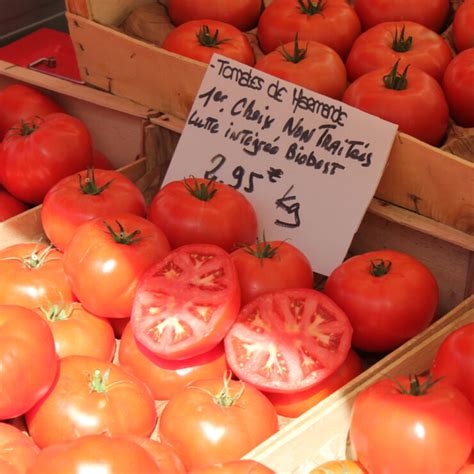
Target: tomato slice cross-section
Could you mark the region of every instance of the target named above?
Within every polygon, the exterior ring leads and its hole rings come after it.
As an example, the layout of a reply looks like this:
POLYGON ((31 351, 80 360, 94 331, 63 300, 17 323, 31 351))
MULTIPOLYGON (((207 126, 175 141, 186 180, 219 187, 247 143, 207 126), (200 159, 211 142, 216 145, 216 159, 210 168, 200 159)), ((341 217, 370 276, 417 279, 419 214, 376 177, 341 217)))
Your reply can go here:
POLYGON ((224 339, 227 360, 230 367, 239 378, 263 390, 271 392, 293 392, 306 389, 320 382, 337 370, 345 360, 351 345, 352 327, 345 313, 327 296, 315 290, 309 289, 287 289, 259 296, 243 307, 235 323, 224 339))
POLYGON ((212 349, 220 342, 236 319, 240 306, 240 290, 237 274, 230 255, 218 246, 205 244, 190 244, 177 248, 143 275, 136 292, 131 319, 132 330, 136 339, 153 353, 163 358, 180 360, 196 356, 212 349))

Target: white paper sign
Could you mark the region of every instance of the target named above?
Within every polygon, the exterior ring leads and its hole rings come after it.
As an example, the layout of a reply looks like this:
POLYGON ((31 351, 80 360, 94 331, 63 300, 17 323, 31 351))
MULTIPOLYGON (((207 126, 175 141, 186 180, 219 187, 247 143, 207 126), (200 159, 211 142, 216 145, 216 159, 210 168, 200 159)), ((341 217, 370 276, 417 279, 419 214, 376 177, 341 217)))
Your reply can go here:
POLYGON ((386 164, 396 132, 397 126, 332 99, 313 92, 219 55, 214 56, 204 78, 165 178, 165 183, 191 176, 204 177, 228 184, 239 190, 252 202, 257 214, 259 225, 259 237, 264 230, 267 240, 287 240, 305 253, 316 272, 327 275, 342 262, 376 189, 386 164))

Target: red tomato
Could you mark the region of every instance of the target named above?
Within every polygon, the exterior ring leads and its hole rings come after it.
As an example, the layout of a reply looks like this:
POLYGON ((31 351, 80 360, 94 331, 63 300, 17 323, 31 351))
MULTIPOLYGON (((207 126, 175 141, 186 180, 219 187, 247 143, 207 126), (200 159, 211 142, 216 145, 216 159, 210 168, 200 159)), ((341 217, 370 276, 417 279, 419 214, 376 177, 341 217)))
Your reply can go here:
POLYGON ((45 116, 53 113, 62 112, 62 108, 50 98, 41 92, 29 86, 21 84, 14 84, 4 88, 0 92, 0 141, 3 139, 8 130, 23 119, 36 116, 45 116))
POLYGON ((346 61, 347 70, 350 82, 363 75, 374 70, 392 66, 396 61, 400 60, 399 66, 401 69, 411 65, 421 69, 433 77, 440 83, 446 68, 453 57, 453 53, 444 38, 423 25, 409 21, 393 21, 379 24, 371 28, 359 36, 354 43, 346 61))
POLYGON ((256 243, 250 246, 246 246, 232 252, 231 256, 238 274, 241 291, 241 305, 245 305, 256 297, 267 292, 288 288, 313 288, 313 274, 310 262, 298 248, 284 241, 273 241, 267 242, 263 236, 263 240, 257 239, 256 243))
POLYGON ((219 344, 236 319, 240 305, 240 292, 237 273, 230 257, 224 250, 214 245, 194 244, 179 247, 145 273, 137 289, 131 319, 132 330, 137 341, 154 354, 166 359, 187 359, 206 353, 219 344))
POLYGON ((458 54, 451 62, 446 69, 443 80, 443 88, 449 107, 451 116, 458 125, 465 127, 474 127, 474 47, 465 50, 458 54))
POLYGON ((253 387, 225 378, 223 383, 222 377, 196 381, 187 386, 167 403, 159 420, 159 435, 161 440, 175 449, 188 470, 204 467, 215 464, 238 460, 245 454, 258 445, 278 430, 278 419, 274 408, 265 396, 253 387))
POLYGON ((17 199, 5 190, 0 189, 0 222, 4 221, 27 210, 29 206, 17 199))
POLYGON ((470 48, 474 48, 474 0, 464 0, 459 6, 455 13, 453 24, 453 40, 457 51, 462 51, 470 48))
POLYGON ((461 468, 458 472, 457 474, 474 474, 474 464, 467 464, 461 468))
POLYGON ((53 334, 57 354, 61 358, 71 355, 86 355, 106 361, 111 361, 115 351, 115 339, 112 327, 108 321, 97 317, 85 310, 80 303, 64 304, 53 304, 50 302, 49 306, 40 308, 35 310, 48 324, 53 334))
POLYGON ((97 150, 93 150, 93 164, 96 169, 111 170, 118 168, 104 155, 104 154, 97 150))
POLYGON ((53 336, 47 324, 38 317, 33 311, 19 306, 7 305, 0 305, 0 421, 22 415, 34 405, 39 399, 45 395, 53 383, 58 367, 53 336))
POLYGON ((236 2, 227 0, 168 0, 167 5, 169 15, 173 23, 177 25, 194 20, 214 20, 230 24, 242 31, 250 30, 255 26, 263 6, 262 0, 240 0, 236 2))
POLYGON ((189 470, 187 474, 271 474, 275 472, 262 464, 252 460, 240 460, 196 469, 189 470))
POLYGON ((470 323, 459 328, 446 337, 437 351, 432 367, 432 374, 435 379, 443 377, 459 389, 474 406, 474 323, 470 323))
POLYGON ((97 218, 83 224, 77 229, 64 254, 64 268, 74 293, 87 310, 100 317, 121 318, 129 317, 139 278, 149 268, 169 252, 169 244, 163 232, 151 222, 134 214, 125 213, 121 214, 110 214, 107 219, 97 218))
POLYGON ((0 250, 0 304, 15 304, 30 308, 46 305, 51 301, 57 301, 72 302, 73 296, 63 266, 63 256, 60 252, 45 244, 33 243, 26 243, 13 245, 0 250))
POLYGON ((238 243, 251 244, 255 242, 257 235, 257 219, 255 211, 251 204, 244 195, 229 186, 219 183, 202 179, 186 179, 181 181, 170 182, 159 191, 152 201, 149 210, 149 219, 161 227, 169 239, 172 248, 187 244, 200 243, 218 245, 228 251, 233 251, 238 243))
POLYGON ((109 170, 92 169, 65 178, 60 181, 48 191, 45 197, 41 213, 42 225, 47 236, 56 247, 63 251, 76 232, 79 225, 96 217, 105 217, 118 211, 130 213, 142 216, 146 216, 146 206, 144 196, 135 184, 129 179, 117 171, 109 170))
POLYGON ((360 77, 348 87, 343 96, 343 101, 352 106, 398 125, 399 130, 432 145, 438 145, 444 136, 448 127, 449 113, 448 106, 442 89, 436 80, 422 70, 415 68, 404 69, 403 73, 398 72, 398 63, 391 69, 378 69, 360 77))
POLYGON ((330 461, 319 466, 309 472, 309 474, 366 474, 367 472, 358 462, 347 460, 341 461, 330 461))
POLYGON ((441 381, 434 384, 429 379, 421 378, 398 377, 397 379, 383 379, 375 383, 358 395, 353 406, 350 433, 350 438, 360 463, 370 472, 390 474, 411 473, 423 473, 438 474, 455 473, 461 468, 468 458, 472 448, 472 435, 473 427, 472 408, 467 400, 455 387, 441 381))
POLYGON ((87 356, 69 356, 60 360, 59 374, 55 383, 47 395, 26 414, 26 420, 29 433, 38 446, 42 448, 57 443, 73 440, 82 436, 93 434, 106 434, 110 436, 129 434, 148 437, 153 431, 157 417, 154 402, 149 390, 141 381, 130 375, 117 365, 87 356))
POLYGON ((248 38, 240 30, 229 24, 214 20, 206 19, 186 22, 171 31, 165 39, 162 45, 163 49, 209 64, 214 53, 220 54, 227 57, 251 66, 255 63, 255 59, 253 51, 248 38))
POLYGON ((17 124, 6 134, 0 150, 0 180, 5 188, 17 198, 28 203, 39 204, 52 186, 65 177, 85 169, 92 164, 92 145, 90 135, 85 125, 79 120, 67 114, 58 113, 42 117, 37 117, 17 124))
POLYGON ((84 473, 125 474, 139 473, 148 474, 159 474, 163 472, 155 463, 150 454, 142 447, 133 441, 119 437, 111 437, 103 435, 93 435, 82 437, 71 442, 58 444, 43 449, 39 455, 36 462, 28 472, 28 474, 80 474, 84 473))
POLYGON ((160 358, 149 351, 134 338, 131 326, 127 325, 123 333, 119 351, 119 364, 148 385, 152 392, 155 400, 168 400, 187 385, 197 380, 222 376, 227 368, 223 345, 221 344, 205 354, 181 361, 172 361, 160 358))
POLYGON ((3 474, 24 474, 31 465, 33 465, 39 452, 39 449, 30 438, 17 428, 7 423, 0 423, 0 472, 3 474))
POLYGON ((358 255, 348 259, 332 272, 325 285, 324 292, 338 304, 350 319, 354 331, 352 343, 357 348, 371 352, 390 351, 420 332, 430 324, 435 314, 439 297, 438 285, 430 270, 420 262, 407 254, 390 250, 381 250, 358 255))
POLYGON ((285 289, 259 296, 243 307, 236 322, 227 334, 224 341, 227 360, 232 371, 241 379, 265 391, 285 393, 301 391, 322 382, 342 365, 350 349, 352 330, 348 318, 334 302, 320 292, 310 289, 285 289))
POLYGON ((363 369, 361 360, 355 352, 351 350, 343 364, 331 375, 324 380, 313 387, 300 392, 290 393, 265 393, 275 407, 279 415, 291 418, 297 418, 324 399, 343 386, 355 377, 361 373, 363 369))
POLYGON ((296 32, 301 41, 314 41, 322 43, 332 48, 344 59, 361 30, 360 21, 351 5, 344 0, 275 0, 263 11, 258 24, 258 37, 261 48, 266 54, 274 50, 282 44, 291 42, 294 38, 296 32))
POLYGON ((256 62, 255 68, 311 90, 336 99, 340 99, 347 86, 346 68, 339 55, 330 47, 314 41, 300 42, 296 40, 279 47, 256 62))
POLYGON ((377 24, 388 21, 413 21, 421 24, 435 31, 440 31, 444 25, 449 11, 449 0, 353 0, 354 7, 362 23, 364 30, 368 29, 377 24))

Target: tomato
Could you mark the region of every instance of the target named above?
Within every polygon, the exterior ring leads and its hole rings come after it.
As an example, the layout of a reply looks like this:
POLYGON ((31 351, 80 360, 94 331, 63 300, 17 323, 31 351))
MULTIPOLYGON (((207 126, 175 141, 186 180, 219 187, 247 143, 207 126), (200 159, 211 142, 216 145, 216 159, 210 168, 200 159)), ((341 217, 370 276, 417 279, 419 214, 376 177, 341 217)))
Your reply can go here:
POLYGON ((44 474, 48 473, 75 474, 97 473, 104 474, 130 474, 135 473, 158 474, 163 472, 155 463, 150 454, 142 447, 133 441, 119 437, 112 437, 101 435, 93 435, 82 437, 68 443, 57 444, 44 449, 40 453, 35 464, 29 469, 28 474, 44 474))
POLYGON ((359 19, 353 8, 344 0, 275 0, 263 11, 258 24, 258 37, 261 48, 266 54, 274 50, 279 46, 290 42, 294 39, 296 32, 301 41, 314 41, 322 43, 332 48, 344 59, 349 51, 354 41, 361 32, 361 27, 359 19))
POLYGON ((286 288, 313 288, 313 274, 310 262, 299 249, 287 242, 281 241, 266 241, 264 236, 262 240, 257 238, 257 242, 250 246, 246 246, 232 252, 231 256, 238 274, 241 291, 241 305, 246 304, 261 294, 268 292, 286 288))
POLYGON ((209 64, 214 53, 220 54, 227 57, 251 66, 255 63, 255 59, 253 51, 248 38, 240 30, 229 24, 214 20, 207 19, 189 21, 180 25, 169 33, 162 44, 163 49, 209 64))
POLYGON ((236 319, 240 306, 240 291, 237 274, 231 258, 225 251, 214 245, 194 244, 179 247, 145 273, 138 286, 132 312, 131 323, 134 336, 142 345, 154 354, 166 359, 187 359, 206 353, 219 344, 236 319))
POLYGON ((63 266, 63 256, 60 252, 45 244, 33 243, 26 243, 13 245, 0 250, 0 304, 15 304, 30 308, 46 305, 51 301, 61 301, 69 302, 74 299, 63 266))
POLYGON ((19 306, 7 305, 0 305, 0 421, 22 415, 34 405, 50 388, 55 378, 58 366, 52 333, 46 323, 39 318, 33 311, 19 306))
POLYGON ((159 435, 161 440, 175 449, 188 470, 231 461, 236 461, 278 430, 278 419, 274 408, 265 396, 256 389, 252 387, 226 377, 223 384, 223 378, 215 378, 197 381, 187 386, 167 403, 159 420, 159 435))
POLYGON ((416 473, 444 474, 457 472, 467 460, 472 448, 472 433, 473 427, 472 408, 466 398, 454 387, 442 381, 435 383, 430 379, 414 377, 399 377, 395 379, 382 379, 360 393, 355 400, 352 412, 350 438, 360 463, 370 472, 387 474, 416 473))
POLYGON ((459 328, 446 337, 438 349, 432 367, 432 374, 435 379, 443 377, 458 388, 474 406, 474 323, 470 323, 459 328))
POLYGON ((104 154, 97 150, 93 150, 93 164, 96 169, 111 170, 118 168, 104 155, 104 154))
POLYGON ((453 40, 457 51, 460 52, 466 49, 474 48, 474 0, 464 0, 456 10, 453 22, 453 40))
POLYGON ((467 464, 461 468, 457 473, 458 474, 474 474, 474 464, 467 464))
POLYGON ((5 190, 0 189, 0 222, 4 221, 27 210, 29 206, 17 199, 5 190))
POLYGON ((474 79, 474 47, 465 50, 458 54, 451 62, 446 69, 443 80, 443 88, 450 110, 450 114, 457 124, 464 127, 474 127, 474 89, 472 86, 474 79))
POLYGON ((256 64, 255 68, 311 90, 336 99, 340 99, 347 86, 346 68, 339 55, 330 47, 314 41, 300 42, 296 40, 281 46, 260 59, 256 64))
POLYGON ((429 74, 441 83, 446 68, 453 57, 453 53, 444 38, 423 25, 409 21, 392 21, 382 23, 374 26, 359 36, 354 43, 346 61, 346 65, 349 78, 352 81, 371 71, 385 67, 391 67, 398 59, 400 68, 404 68, 409 65, 415 66, 429 74))
POLYGON ((392 69, 377 69, 358 78, 347 88, 343 96, 343 102, 371 114, 398 125, 399 130, 432 145, 438 145, 444 136, 448 126, 449 115, 448 106, 442 89, 436 80, 423 71, 415 67, 405 68, 401 74, 398 70, 398 61, 392 69))
POLYGON ((238 1, 226 0, 201 0, 197 2, 193 0, 168 0, 167 5, 169 15, 173 23, 177 25, 194 20, 214 20, 230 24, 242 31, 250 30, 255 26, 263 6, 262 0, 242 0, 238 1))
POLYGON ((108 321, 97 317, 85 310, 80 303, 65 304, 61 303, 53 304, 50 302, 48 306, 39 308, 34 311, 48 323, 53 335, 57 354, 61 358, 71 355, 86 355, 106 361, 111 361, 115 351, 115 339, 112 327, 108 321))
POLYGON ((172 361, 160 358, 149 351, 134 338, 131 326, 127 325, 123 333, 119 351, 119 364, 148 385, 156 400, 168 400, 188 384, 197 380, 222 376, 227 368, 223 345, 221 343, 209 352, 193 358, 180 361, 172 361))
POLYGON ((58 249, 64 250, 76 232, 80 224, 97 217, 105 217, 118 211, 130 213, 142 216, 146 216, 146 206, 144 196, 135 184, 129 179, 117 171, 109 170, 91 169, 80 173, 64 178, 49 190, 45 197, 41 213, 42 225, 47 236, 58 249))
POLYGON ((275 472, 257 461, 249 460, 239 460, 226 463, 213 465, 212 466, 189 470, 189 474, 271 474, 275 472))
POLYGON ((92 145, 90 135, 85 125, 78 119, 64 113, 59 113, 41 117, 36 117, 17 124, 6 134, 0 150, 0 180, 5 188, 17 198, 28 203, 35 204, 41 203, 48 190, 62 178, 85 169, 92 164, 92 145))
POLYGON ((301 391, 322 382, 339 368, 346 358, 350 348, 352 331, 348 318, 335 303, 322 293, 311 289, 285 289, 259 296, 243 307, 236 322, 227 334, 224 341, 228 364, 238 377, 264 391, 285 393, 301 391))
POLYGON ((265 393, 275 407, 279 415, 291 418, 297 418, 324 399, 343 386, 355 377, 361 373, 363 369, 361 360, 355 352, 351 350, 343 364, 332 374, 323 381, 308 389, 299 392, 283 394, 281 393, 265 393))
POLYGON ((37 403, 26 415, 28 431, 38 446, 42 448, 53 444, 72 440, 90 434, 106 434, 110 436, 129 434, 148 437, 153 431, 157 418, 154 402, 150 392, 146 385, 126 372, 117 365, 87 356, 69 356, 60 360, 59 375, 54 385, 44 398, 37 403))
POLYGON ((170 182, 160 190, 152 200, 149 210, 149 219, 162 228, 169 240, 172 248, 187 244, 200 243, 218 245, 228 251, 233 251, 238 243, 251 244, 255 242, 257 235, 257 218, 254 208, 244 195, 227 185, 198 178, 170 182))
POLYGON ((111 214, 105 219, 97 218, 80 225, 65 251, 64 258, 64 268, 75 295, 87 310, 100 317, 121 318, 129 317, 139 278, 149 268, 169 252, 169 244, 163 232, 151 222, 142 217, 127 213, 111 214))
POLYGON ((347 460, 341 461, 330 461, 323 464, 310 471, 309 474, 366 474, 367 472, 358 462, 347 460))
POLYGON ((350 319, 354 331, 352 343, 354 347, 371 352, 382 352, 392 350, 420 332, 430 324, 435 314, 439 297, 439 291, 437 283, 429 269, 410 255, 391 250, 380 250, 357 255, 345 261, 329 275, 324 288, 325 293, 337 303, 350 319))
POLYGON ((45 116, 54 113, 63 112, 62 108, 52 99, 36 89, 26 85, 20 84, 13 84, 4 88, 0 92, 0 141, 2 140, 9 129, 22 120, 34 116, 45 116))
POLYGON ((368 29, 377 24, 388 21, 413 21, 421 24, 435 31, 440 31, 444 26, 449 10, 449 0, 419 0, 415 1, 411 0, 353 0, 354 7, 362 23, 364 30, 368 29))
POLYGON ((130 323, 130 318, 110 318, 109 321, 114 331, 115 337, 117 339, 121 339, 126 326, 130 323))
POLYGON ((11 474, 21 474, 26 473, 27 469, 34 463, 39 452, 39 449, 30 438, 17 428, 7 423, 0 423, 0 472, 3 474, 13 473, 11 474))

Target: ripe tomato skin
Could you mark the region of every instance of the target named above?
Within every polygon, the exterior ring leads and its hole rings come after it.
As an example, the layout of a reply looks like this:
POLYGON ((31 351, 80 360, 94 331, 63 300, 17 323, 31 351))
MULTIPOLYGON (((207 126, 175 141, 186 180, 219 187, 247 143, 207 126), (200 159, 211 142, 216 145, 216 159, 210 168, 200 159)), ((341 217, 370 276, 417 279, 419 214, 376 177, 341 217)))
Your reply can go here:
POLYGON ((169 0, 167 6, 169 15, 173 23, 177 25, 193 20, 203 20, 208 19, 222 22, 230 24, 242 31, 246 31, 252 29, 256 24, 263 7, 262 0, 242 0, 237 2, 226 0, 201 0, 198 2, 191 0, 169 0))
POLYGON ((435 379, 442 377, 457 387, 474 406, 474 323, 470 323, 459 328, 446 337, 438 349, 431 370, 432 374, 435 379))
POLYGON ((237 460, 239 461, 234 461, 191 470, 187 474, 271 474, 276 472, 274 471, 256 461, 250 460, 237 460))
POLYGON ((0 473, 7 474, 11 471, 14 474, 24 474, 30 466, 34 463, 39 452, 39 449, 28 436, 17 428, 7 423, 0 423, 0 473))
POLYGON ((26 415, 27 430, 40 449, 53 444, 72 440, 87 435, 104 433, 110 436, 127 435, 149 436, 153 431, 157 417, 153 399, 146 385, 126 372, 117 365, 87 356, 69 356, 60 360, 59 374, 55 383, 49 392, 26 415))
POLYGON ((474 464, 467 464, 461 468, 457 473, 458 474, 474 474, 474 464))
POLYGON ((388 121, 398 124, 399 130, 427 143, 435 146, 440 143, 447 130, 449 118, 448 106, 442 89, 435 79, 423 71, 411 66, 408 71, 408 87, 404 90, 395 90, 385 87, 383 79, 390 71, 389 69, 377 69, 358 78, 347 88, 343 96, 343 102, 388 121))
POLYGON ((62 108, 49 97, 37 90, 29 86, 21 84, 13 84, 4 88, 0 92, 0 141, 2 141, 8 130, 23 119, 36 116, 45 116, 54 113, 63 112, 62 108))
POLYGON ((434 31, 440 32, 446 20, 449 10, 449 0, 418 0, 414 2, 411 0, 354 0, 354 7, 362 23, 363 29, 366 30, 377 24, 387 21, 413 21, 421 24, 434 31))
POLYGON ((147 271, 141 279, 137 289, 132 312, 131 323, 134 336, 141 344, 154 354, 162 358, 174 360, 182 360, 204 354, 218 345, 222 340, 236 319, 240 306, 240 291, 237 273, 229 254, 216 245, 193 244, 179 247, 147 271))
POLYGON ((30 207, 16 198, 6 191, 0 188, 0 222, 4 221, 27 210, 30 207))
POLYGON ((64 256, 64 268, 74 293, 85 308, 96 316, 111 318, 124 318, 130 316, 138 280, 145 271, 169 252, 169 244, 163 232, 155 225, 144 218, 133 214, 111 214, 106 218, 95 218, 79 226, 74 236, 66 248, 64 256), (128 243, 117 243, 105 223, 109 224, 116 233, 120 233, 119 224, 123 226, 124 233, 129 236, 136 231, 141 232, 128 243))
POLYGON ((166 404, 159 420, 159 434, 162 441, 175 449, 188 470, 231 461, 237 460, 278 430, 278 419, 274 408, 265 396, 254 388, 236 381, 226 380, 228 397, 235 397, 243 389, 241 395, 229 406, 224 406, 215 401, 213 396, 224 390, 222 378, 213 378, 194 382, 186 387, 166 404))
POLYGON ((291 393, 307 389, 323 381, 340 367, 346 358, 350 348, 352 331, 348 318, 338 306, 329 298, 316 290, 300 288, 280 290, 260 295, 242 308, 237 320, 226 335, 224 341, 227 361, 234 374, 241 379, 266 392, 291 393))
POLYGON ((33 308, 48 304, 48 302, 62 300, 70 303, 74 298, 63 267, 63 255, 58 251, 45 244, 33 243, 26 243, 13 245, 0 250, 0 304, 14 304, 29 308, 33 308))
POLYGON ((7 305, 0 305, 0 360, 0 421, 22 415, 34 405, 50 388, 57 373, 58 365, 52 333, 46 323, 39 318, 33 311, 19 306, 7 305), (28 374, 27 378, 24 374, 28 374))
POLYGON ((367 472, 358 462, 347 460, 341 461, 330 461, 319 466, 312 470, 309 474, 367 474, 367 472))
POLYGON ((119 350, 119 365, 147 384, 156 400, 168 400, 190 383, 197 380, 223 376, 227 368, 224 350, 222 343, 209 352, 197 357, 181 361, 172 361, 160 358, 152 353, 137 341, 133 335, 130 323, 123 332, 119 350))
POLYGON ((49 306, 35 309, 35 312, 46 321, 52 332, 54 338, 56 351, 60 359, 70 355, 86 355, 106 361, 111 361, 114 355, 115 349, 115 341, 114 332, 110 323, 106 320, 95 316, 84 309, 80 303, 63 304, 60 302, 55 305, 50 302, 49 306))
POLYGON ((359 36, 354 43, 346 61, 349 80, 353 81, 359 77, 371 71, 385 67, 391 67, 400 58, 400 69, 404 69, 409 64, 422 70, 434 77, 438 82, 442 81, 444 72, 453 57, 453 53, 445 40, 439 35, 423 25, 409 21, 393 21, 377 24, 359 36), (404 27, 404 39, 412 38, 411 46, 407 51, 399 52, 394 48, 394 36, 399 37, 404 27))
POLYGON ((195 20, 184 23, 172 30, 165 39, 162 45, 163 49, 206 63, 209 63, 214 53, 217 53, 250 66, 254 65, 255 59, 252 48, 248 39, 240 30, 229 24, 209 19, 203 20, 195 20), (213 46, 207 46, 199 40, 199 35, 204 27, 208 28, 209 37, 214 37, 218 31, 218 39, 223 43, 218 43, 213 46))
POLYGON ((105 217, 110 214, 115 214, 117 210, 142 216, 146 216, 146 206, 144 196, 135 184, 129 179, 117 171, 96 169, 89 171, 85 171, 64 178, 51 188, 46 195, 42 206, 41 215, 42 224, 45 232, 50 241, 59 249, 63 251, 74 235, 80 224, 97 217, 105 217), (107 183, 111 184, 100 193, 99 191, 107 183))
POLYGON ((453 40, 457 51, 460 52, 466 49, 474 48, 474 0, 464 0, 459 6, 455 13, 453 24, 453 40))
POLYGON ((320 383, 306 390, 299 392, 285 394, 277 393, 266 393, 266 395, 275 407, 279 415, 291 418, 297 418, 321 401, 343 386, 362 372, 363 368, 361 359, 354 351, 350 350, 345 361, 335 372, 320 383))
POLYGON ((275 241, 267 242, 263 240, 256 243, 247 248, 243 247, 232 252, 231 256, 238 274, 241 293, 241 306, 245 305, 256 297, 264 293, 286 288, 313 288, 313 274, 310 262, 300 250, 289 243, 281 241, 275 241), (258 253, 267 245, 276 250, 271 257, 259 257, 258 253))
MULTIPOLYGON (((433 385, 426 394, 416 396, 400 393, 399 388, 394 380, 382 379, 372 385, 357 396, 352 411, 350 438, 360 463, 370 472, 382 472, 388 474, 413 473, 426 473, 435 474, 456 473, 467 460, 472 449, 472 433, 473 427, 472 408, 466 398, 454 387, 447 383, 440 381, 433 385)), ((408 388, 410 382, 408 377, 397 377, 404 388, 408 388)))
POLYGON ((474 89, 472 86, 474 79, 474 47, 461 51, 450 63, 445 72, 443 80, 443 88, 449 107, 451 116, 458 125, 465 127, 474 127, 474 89))
POLYGON ((48 190, 61 179, 86 168, 92 164, 92 145, 90 135, 85 125, 78 119, 64 113, 56 113, 26 121, 33 130, 29 135, 22 135, 20 131, 22 126, 19 122, 6 134, 0 149, 0 181, 9 192, 22 201, 33 204, 41 203, 48 190))
POLYGON ((39 455, 35 464, 29 469, 28 474, 44 474, 48 473, 75 474, 88 473, 92 468, 96 472, 111 474, 128 474, 135 473, 158 474, 162 472, 145 449, 133 441, 119 437, 111 437, 103 435, 90 435, 65 443, 56 444, 42 450, 39 455))
POLYGON ((308 48, 303 59, 296 63, 289 60, 281 53, 285 50, 293 55, 295 44, 294 41, 277 48, 257 61, 255 68, 263 71, 311 90, 336 99, 340 99, 347 86, 346 70, 341 58, 332 48, 316 41, 301 41, 298 46, 302 49, 308 48))
POLYGON ((382 352, 392 350, 427 327, 433 319, 438 304, 439 292, 437 282, 427 267, 409 255, 391 250, 380 250, 358 255, 348 259, 335 269, 326 282, 324 292, 338 304, 350 319, 354 332, 352 342, 354 347, 371 352, 382 352), (388 273, 377 277, 371 273, 372 263, 378 264, 382 261, 391 264, 388 273))
MULTIPOLYGON (((155 196, 150 204, 148 218, 164 231, 173 249, 182 245, 198 243, 215 244, 230 252, 240 243, 252 244, 257 239, 257 218, 254 208, 244 195, 229 186, 214 181, 212 185, 216 191, 215 195, 209 200, 202 200, 190 193, 186 186, 193 186, 193 179, 187 179, 180 181, 173 181, 164 186, 155 196)), ((209 181, 201 178, 195 178, 198 186, 209 183, 209 181)))
MULTIPOLYGON (((258 24, 258 38, 262 51, 266 54, 274 50, 280 45, 293 41, 297 32, 300 41, 315 41, 325 44, 333 49, 344 59, 349 51, 354 41, 361 32, 361 27, 359 19, 353 8, 344 0, 326 0, 322 2, 311 2, 320 6, 320 12, 311 15, 303 12, 298 0, 275 0, 263 11, 258 24)), ((308 5, 309 0, 303 0, 304 5, 308 5)))

